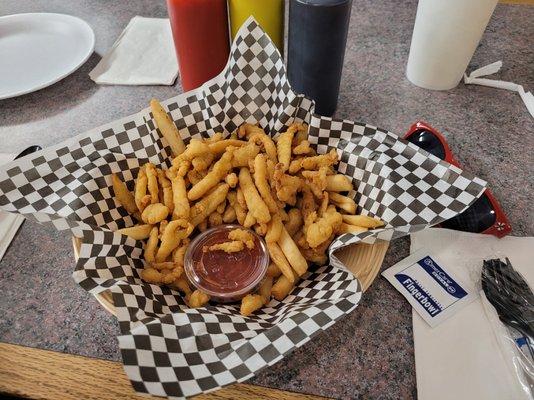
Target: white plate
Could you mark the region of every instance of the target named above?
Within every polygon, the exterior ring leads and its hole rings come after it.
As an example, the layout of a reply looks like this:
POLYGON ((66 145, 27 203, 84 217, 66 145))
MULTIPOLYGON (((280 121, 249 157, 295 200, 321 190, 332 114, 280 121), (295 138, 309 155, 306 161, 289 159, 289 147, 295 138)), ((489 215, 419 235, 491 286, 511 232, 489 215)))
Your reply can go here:
POLYGON ((95 39, 91 27, 84 21, 76 17, 62 14, 46 13, 27 13, 0 17, 0 99, 10 98, 35 91, 53 84, 72 73, 84 63, 93 52, 95 39))

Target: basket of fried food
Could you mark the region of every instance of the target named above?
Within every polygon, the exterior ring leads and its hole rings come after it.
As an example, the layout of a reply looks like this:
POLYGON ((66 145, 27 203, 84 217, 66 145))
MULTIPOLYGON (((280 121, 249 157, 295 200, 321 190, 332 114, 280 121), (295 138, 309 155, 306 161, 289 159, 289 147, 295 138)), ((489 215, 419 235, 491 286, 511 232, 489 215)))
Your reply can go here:
MULTIPOLYGON (((354 188, 350 178, 336 171, 338 156, 335 150, 318 155, 307 140, 307 125, 300 123, 292 124, 274 140, 259 126, 247 122, 225 138, 221 132, 205 139, 191 139, 186 146, 172 121, 157 101, 152 100, 151 107, 158 128, 171 147, 173 154, 171 166, 166 169, 148 162, 140 167, 133 194, 116 174, 112 176, 114 194, 118 202, 137 220, 139 224, 117 231, 134 239, 145 241, 144 250, 145 267, 139 274, 146 283, 170 286, 180 292, 190 307, 200 307, 210 301, 210 296, 193 286, 184 273, 184 258, 191 240, 206 229, 225 224, 234 224, 253 230, 264 240, 271 261, 264 278, 254 291, 241 299, 241 315, 249 315, 269 303, 271 298, 282 301, 306 272, 311 264, 324 265, 328 262, 328 248, 335 236, 347 233, 357 233, 383 226, 383 222, 375 218, 356 214, 357 206, 354 200, 346 194, 354 188)), ((110 296, 104 296, 103 302, 110 302, 110 296)))

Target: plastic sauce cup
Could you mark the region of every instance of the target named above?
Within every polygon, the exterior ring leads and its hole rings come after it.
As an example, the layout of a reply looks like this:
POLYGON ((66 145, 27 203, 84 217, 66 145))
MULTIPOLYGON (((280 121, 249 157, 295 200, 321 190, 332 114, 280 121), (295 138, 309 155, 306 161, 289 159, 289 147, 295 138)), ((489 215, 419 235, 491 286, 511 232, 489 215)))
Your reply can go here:
POLYGON ((224 303, 238 301, 256 288, 265 275, 269 264, 269 255, 263 239, 254 232, 239 225, 222 225, 207 230, 196 237, 189 245, 185 255, 184 264, 185 274, 193 286, 209 295, 212 300, 224 303), (223 251, 203 251, 203 247, 229 241, 228 234, 232 229, 244 229, 254 235, 254 249, 245 248, 241 251, 232 253, 227 253, 223 251))

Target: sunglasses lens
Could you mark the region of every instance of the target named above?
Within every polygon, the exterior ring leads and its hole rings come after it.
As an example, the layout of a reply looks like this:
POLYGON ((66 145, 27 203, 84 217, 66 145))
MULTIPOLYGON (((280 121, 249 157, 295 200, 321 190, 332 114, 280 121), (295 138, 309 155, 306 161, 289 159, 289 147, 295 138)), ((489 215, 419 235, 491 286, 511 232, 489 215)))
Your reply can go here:
POLYGON ((408 141, 418 146, 437 157, 441 159, 445 159, 445 150, 439 139, 432 132, 425 130, 417 130, 407 138, 408 141))
POLYGON ((480 233, 491 227, 496 222, 496 216, 495 211, 488 197, 484 194, 474 202, 468 209, 461 214, 444 222, 440 225, 445 228, 467 232, 480 233))

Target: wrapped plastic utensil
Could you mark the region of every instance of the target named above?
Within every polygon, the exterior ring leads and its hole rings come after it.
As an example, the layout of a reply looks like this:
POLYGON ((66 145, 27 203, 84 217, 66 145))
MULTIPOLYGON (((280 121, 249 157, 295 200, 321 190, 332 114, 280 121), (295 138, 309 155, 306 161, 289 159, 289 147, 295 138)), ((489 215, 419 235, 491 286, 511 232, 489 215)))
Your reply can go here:
POLYGON ((499 259, 485 260, 482 270, 481 279, 482 289, 485 295, 483 302, 484 308, 488 317, 492 323, 497 340, 504 357, 512 360, 517 379, 526 395, 532 398, 534 375, 534 295, 528 284, 521 274, 515 270, 507 257, 505 262, 499 259), (492 305, 496 312, 493 311, 488 302, 492 305))

